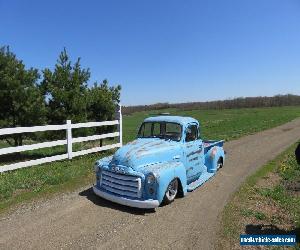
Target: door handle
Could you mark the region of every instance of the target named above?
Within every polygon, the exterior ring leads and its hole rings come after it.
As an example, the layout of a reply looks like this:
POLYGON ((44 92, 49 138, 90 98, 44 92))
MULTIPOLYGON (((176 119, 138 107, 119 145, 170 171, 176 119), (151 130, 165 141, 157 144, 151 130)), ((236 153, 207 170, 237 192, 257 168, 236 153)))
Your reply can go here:
POLYGON ((180 155, 176 155, 172 158, 175 160, 176 160, 180 159, 180 155))

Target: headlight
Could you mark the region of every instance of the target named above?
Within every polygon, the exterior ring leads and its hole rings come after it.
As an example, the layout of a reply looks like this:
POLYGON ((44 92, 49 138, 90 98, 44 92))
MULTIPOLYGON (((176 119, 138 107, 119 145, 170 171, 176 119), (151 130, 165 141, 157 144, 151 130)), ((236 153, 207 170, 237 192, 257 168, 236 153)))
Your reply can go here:
POLYGON ((150 174, 148 175, 146 180, 147 184, 151 184, 150 185, 155 183, 156 179, 154 175, 152 174, 150 174))

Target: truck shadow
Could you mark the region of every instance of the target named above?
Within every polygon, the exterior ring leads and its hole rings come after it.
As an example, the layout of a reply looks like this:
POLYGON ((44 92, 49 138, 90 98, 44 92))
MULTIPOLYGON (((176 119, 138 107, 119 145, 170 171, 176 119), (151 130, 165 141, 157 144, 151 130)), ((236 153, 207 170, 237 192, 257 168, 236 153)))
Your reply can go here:
POLYGON ((112 202, 104 199, 94 194, 92 188, 89 188, 85 190, 80 192, 79 195, 85 197, 90 201, 94 203, 95 205, 112 209, 117 210, 128 213, 136 215, 143 215, 148 214, 155 213, 155 210, 153 209, 143 209, 130 207, 115 203, 112 202))
POLYGON ((296 240, 299 244, 300 240, 300 228, 298 227, 292 230, 287 230, 281 229, 274 225, 270 224, 271 225, 257 224, 259 225, 248 224, 245 228, 245 233, 248 234, 268 235, 296 235, 296 240))

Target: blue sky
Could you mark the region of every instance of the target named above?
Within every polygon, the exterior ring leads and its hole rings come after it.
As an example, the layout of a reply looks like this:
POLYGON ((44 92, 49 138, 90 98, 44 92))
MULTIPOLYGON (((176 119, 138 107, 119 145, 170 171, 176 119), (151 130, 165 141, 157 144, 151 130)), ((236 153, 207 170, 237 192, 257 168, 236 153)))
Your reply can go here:
POLYGON ((248 96, 284 94, 289 93, 300 94, 300 1, 296 0, 227 0, 187 1, 170 0, 159 1, 153 0, 69 1, 40 1, 34 0, 28 1, 0 0, 0 45, 8 45, 27 66, 42 69, 46 67, 53 68, 60 51, 66 47, 72 59, 82 57, 82 66, 90 68, 92 74, 91 83, 95 80, 101 81, 106 77, 111 84, 118 83, 122 85, 122 105, 146 104, 161 102, 179 102, 212 100, 248 96))

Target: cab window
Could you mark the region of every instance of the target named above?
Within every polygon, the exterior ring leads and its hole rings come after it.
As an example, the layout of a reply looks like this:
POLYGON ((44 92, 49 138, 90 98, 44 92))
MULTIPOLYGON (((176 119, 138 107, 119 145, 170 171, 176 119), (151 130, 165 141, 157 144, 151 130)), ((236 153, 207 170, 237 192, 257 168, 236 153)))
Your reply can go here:
POLYGON ((180 141, 181 139, 182 132, 182 128, 180 124, 169 122, 144 122, 141 126, 137 136, 140 138, 158 138, 167 140, 180 141))
POLYGON ((185 141, 188 142, 193 141, 198 139, 198 130, 197 125, 189 125, 187 128, 186 133, 186 137, 185 141))
POLYGON ((161 123, 153 123, 153 130, 152 135, 156 136, 160 136, 162 134, 161 123))
POLYGON ((151 134, 152 124, 150 123, 143 123, 143 125, 141 127, 140 131, 140 135, 143 137, 149 137, 153 134, 151 134))

